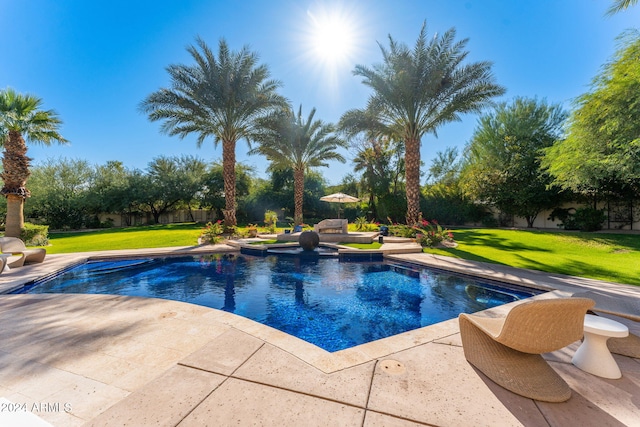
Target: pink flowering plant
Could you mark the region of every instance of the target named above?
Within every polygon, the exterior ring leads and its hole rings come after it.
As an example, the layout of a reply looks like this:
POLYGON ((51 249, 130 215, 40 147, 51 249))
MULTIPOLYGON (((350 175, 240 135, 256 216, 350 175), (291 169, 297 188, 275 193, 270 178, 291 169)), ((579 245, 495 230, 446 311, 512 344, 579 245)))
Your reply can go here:
POLYGON ((389 219, 389 231, 392 235, 409 238, 413 238, 424 247, 433 247, 443 242, 450 243, 454 243, 454 237, 451 231, 440 226, 436 220, 428 221, 420 218, 418 222, 412 226, 402 224, 394 223, 389 219))
POLYGON ((443 242, 454 242, 454 237, 451 231, 440 226, 436 220, 429 221, 422 219, 412 227, 415 231, 416 242, 420 243, 424 247, 433 247, 443 242))
POLYGON ((208 243, 215 244, 219 243, 223 240, 222 235, 224 230, 223 225, 221 220, 219 220, 214 223, 208 222, 201 232, 200 238, 202 243, 208 243))

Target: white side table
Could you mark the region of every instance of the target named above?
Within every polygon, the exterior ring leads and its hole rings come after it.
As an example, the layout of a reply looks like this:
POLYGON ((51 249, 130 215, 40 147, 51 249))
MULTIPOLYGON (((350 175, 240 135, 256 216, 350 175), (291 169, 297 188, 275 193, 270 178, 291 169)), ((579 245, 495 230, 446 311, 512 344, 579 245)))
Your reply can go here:
POLYGON ((607 340, 612 337, 620 338, 628 336, 628 329, 625 325, 610 319, 594 315, 586 314, 584 324, 584 341, 573 356, 572 363, 577 367, 584 371, 603 378, 616 379, 621 378, 622 374, 615 360, 607 347, 607 340))

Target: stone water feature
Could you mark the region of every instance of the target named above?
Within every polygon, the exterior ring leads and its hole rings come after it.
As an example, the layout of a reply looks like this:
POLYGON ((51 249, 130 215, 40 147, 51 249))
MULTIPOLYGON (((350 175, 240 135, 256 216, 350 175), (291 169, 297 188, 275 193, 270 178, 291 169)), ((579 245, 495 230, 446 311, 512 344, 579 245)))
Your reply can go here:
POLYGON ((304 231, 299 235, 298 242, 303 251, 314 251, 319 245, 320 241, 319 234, 313 231, 304 231))

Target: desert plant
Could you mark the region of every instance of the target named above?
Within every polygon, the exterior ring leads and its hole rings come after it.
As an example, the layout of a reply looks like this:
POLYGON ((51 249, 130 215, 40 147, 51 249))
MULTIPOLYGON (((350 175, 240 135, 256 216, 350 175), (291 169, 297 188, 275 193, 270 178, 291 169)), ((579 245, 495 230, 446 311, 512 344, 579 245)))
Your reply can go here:
POLYGON ((366 231, 368 228, 368 220, 363 216, 359 217, 357 217, 355 221, 356 226, 356 230, 361 231, 366 231))

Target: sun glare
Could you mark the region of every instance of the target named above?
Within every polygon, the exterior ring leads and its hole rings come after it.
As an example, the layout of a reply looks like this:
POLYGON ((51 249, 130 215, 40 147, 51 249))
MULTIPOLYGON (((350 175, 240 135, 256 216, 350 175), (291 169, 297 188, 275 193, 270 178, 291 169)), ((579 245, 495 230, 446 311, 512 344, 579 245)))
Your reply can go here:
POLYGON ((351 72, 356 64, 361 60, 366 44, 371 40, 367 28, 368 19, 366 11, 362 10, 355 2, 338 2, 324 1, 315 3, 308 7, 300 10, 303 15, 295 23, 295 28, 291 38, 299 52, 293 61, 303 69, 310 79, 314 80, 319 91, 323 91, 323 95, 329 96, 333 98, 340 95, 341 84, 351 77, 351 72))
POLYGON ((311 43, 315 55, 322 61, 334 64, 346 62, 353 53, 354 45, 354 34, 352 30, 353 26, 345 17, 335 13, 332 14, 326 13, 318 15, 308 12, 312 24, 311 33, 311 43))

